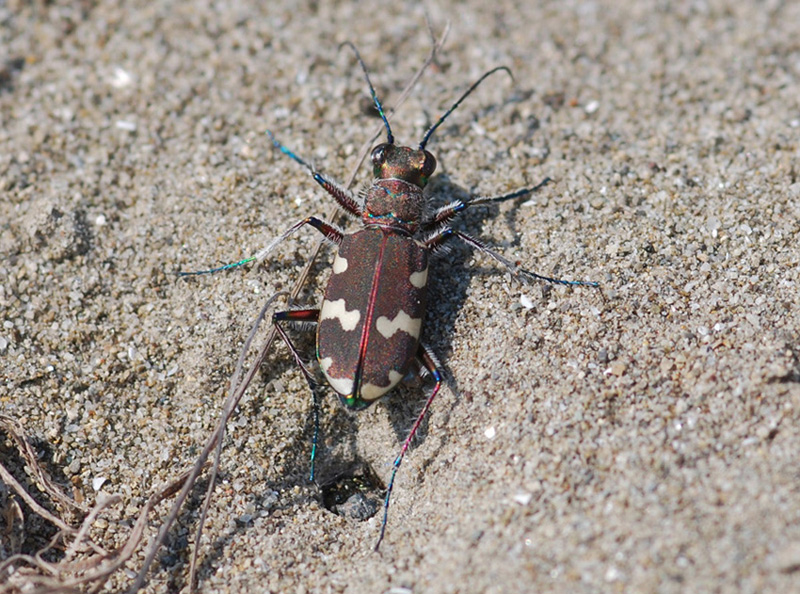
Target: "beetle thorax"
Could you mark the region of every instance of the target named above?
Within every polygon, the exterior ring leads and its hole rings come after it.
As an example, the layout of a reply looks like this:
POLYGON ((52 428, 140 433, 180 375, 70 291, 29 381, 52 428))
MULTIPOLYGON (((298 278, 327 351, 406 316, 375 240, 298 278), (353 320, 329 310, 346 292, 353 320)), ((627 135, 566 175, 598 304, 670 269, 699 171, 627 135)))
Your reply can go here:
POLYGON ((392 179, 376 180, 367 192, 362 220, 365 225, 378 225, 401 230, 411 234, 415 233, 424 214, 425 199, 421 188, 411 183, 402 180, 392 179))

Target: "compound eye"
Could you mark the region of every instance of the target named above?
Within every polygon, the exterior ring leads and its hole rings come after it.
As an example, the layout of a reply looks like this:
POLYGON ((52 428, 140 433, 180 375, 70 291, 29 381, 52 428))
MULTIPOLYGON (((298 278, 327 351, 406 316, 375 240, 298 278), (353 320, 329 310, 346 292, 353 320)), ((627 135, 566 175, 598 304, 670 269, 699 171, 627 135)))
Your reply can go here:
POLYGON ((378 167, 384 164, 386 160, 386 147, 389 145, 386 143, 382 143, 374 148, 371 154, 371 159, 374 166, 378 167))
POLYGON ((432 154, 427 151, 424 151, 425 159, 422 165, 421 170, 422 175, 427 178, 433 174, 436 169, 437 163, 435 158, 432 154))

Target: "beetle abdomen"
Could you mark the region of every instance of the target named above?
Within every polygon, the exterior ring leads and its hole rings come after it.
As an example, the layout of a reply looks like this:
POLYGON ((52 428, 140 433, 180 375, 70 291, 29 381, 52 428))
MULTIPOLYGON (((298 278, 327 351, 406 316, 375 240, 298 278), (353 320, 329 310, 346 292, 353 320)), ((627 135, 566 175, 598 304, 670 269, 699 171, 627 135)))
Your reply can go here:
POLYGON ((417 352, 420 333, 426 307, 427 283, 427 250, 413 239, 383 227, 365 228, 342 239, 321 307, 317 335, 317 357, 326 378, 349 408, 363 408, 389 391, 405 376, 417 352))

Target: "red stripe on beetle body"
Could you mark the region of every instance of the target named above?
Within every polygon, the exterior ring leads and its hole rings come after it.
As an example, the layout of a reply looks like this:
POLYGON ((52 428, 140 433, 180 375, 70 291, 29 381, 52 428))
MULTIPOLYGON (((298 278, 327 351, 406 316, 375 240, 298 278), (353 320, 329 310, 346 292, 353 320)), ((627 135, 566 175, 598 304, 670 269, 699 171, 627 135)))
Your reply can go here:
POLYGON ((344 237, 339 248, 322 305, 317 333, 317 357, 327 380, 349 408, 363 408, 389 391, 405 376, 418 351, 419 335, 426 308, 428 254, 426 249, 413 239, 381 226, 370 226, 344 237))

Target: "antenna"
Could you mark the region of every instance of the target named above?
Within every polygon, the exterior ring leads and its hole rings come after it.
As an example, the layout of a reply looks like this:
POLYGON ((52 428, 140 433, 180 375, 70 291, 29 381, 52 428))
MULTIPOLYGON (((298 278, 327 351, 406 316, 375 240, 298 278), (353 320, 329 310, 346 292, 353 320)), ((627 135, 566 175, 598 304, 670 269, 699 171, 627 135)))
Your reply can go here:
POLYGON ((387 142, 390 144, 394 144, 394 138, 382 105, 379 100, 370 79, 367 68, 354 44, 349 41, 347 41, 338 47, 348 46, 353 50, 366 78, 373 101, 382 119, 387 132, 387 142))
POLYGON ((488 77, 494 73, 502 70, 508 73, 513 81, 513 75, 508 67, 503 66, 499 66, 485 73, 474 83, 470 87, 439 119, 435 124, 428 129, 419 145, 419 150, 424 150, 427 143, 433 133, 445 120, 471 93, 488 77))

